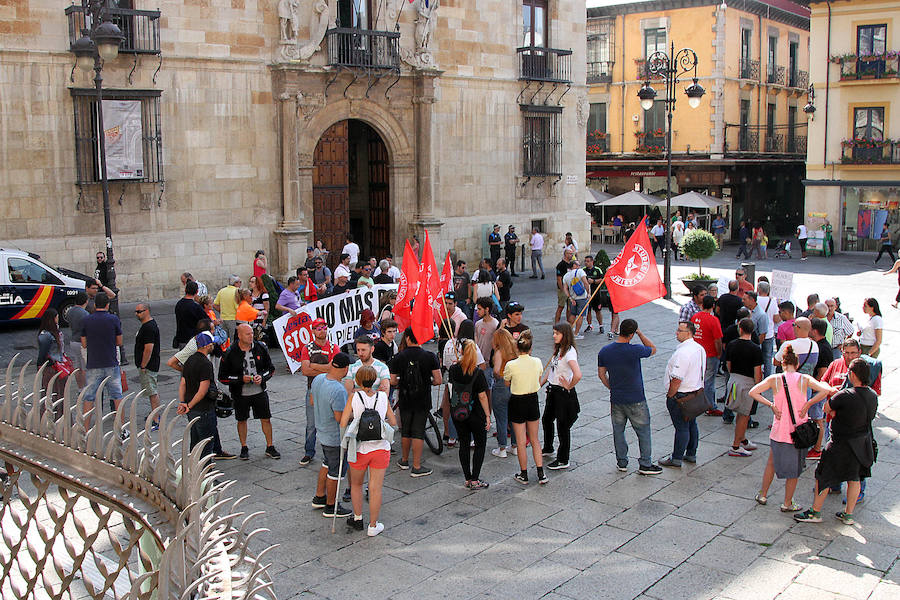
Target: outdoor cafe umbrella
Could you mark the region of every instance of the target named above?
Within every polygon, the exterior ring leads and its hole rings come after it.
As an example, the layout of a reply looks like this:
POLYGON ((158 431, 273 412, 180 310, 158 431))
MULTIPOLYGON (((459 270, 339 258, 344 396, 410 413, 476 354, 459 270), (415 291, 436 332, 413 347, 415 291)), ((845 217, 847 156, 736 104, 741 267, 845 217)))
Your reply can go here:
POLYGON ((608 199, 613 197, 613 195, 605 192, 601 192, 588 187, 586 187, 586 196, 585 200, 586 204, 594 205, 601 204, 608 199))
MULTIPOLYGON (((693 191, 690 191, 671 198, 671 206, 694 208, 701 208, 712 209, 717 208, 723 205, 723 201, 715 197, 693 191)), ((663 199, 657 203, 664 205, 666 200, 663 199)))

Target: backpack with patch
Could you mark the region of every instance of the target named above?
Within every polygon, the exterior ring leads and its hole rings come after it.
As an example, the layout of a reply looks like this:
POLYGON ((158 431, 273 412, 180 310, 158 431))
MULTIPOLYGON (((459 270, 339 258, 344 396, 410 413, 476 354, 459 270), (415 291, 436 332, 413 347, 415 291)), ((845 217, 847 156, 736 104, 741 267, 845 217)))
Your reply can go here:
POLYGON ((421 399, 425 389, 425 384, 417 360, 409 360, 407 359, 400 374, 400 382, 398 387, 399 397, 404 406, 415 406, 422 403, 421 399))
POLYGON ((473 402, 472 391, 475 378, 474 373, 471 379, 467 384, 459 383, 453 383, 450 394, 450 410, 452 418, 457 421, 463 421, 467 420, 471 413, 473 406, 473 402))
POLYGON ((357 442, 372 441, 378 441, 383 438, 382 423, 381 416, 376 409, 378 397, 376 392, 375 403, 370 409, 365 402, 365 396, 360 392, 358 392, 360 401, 362 402, 364 410, 360 416, 359 421, 356 438, 357 442))

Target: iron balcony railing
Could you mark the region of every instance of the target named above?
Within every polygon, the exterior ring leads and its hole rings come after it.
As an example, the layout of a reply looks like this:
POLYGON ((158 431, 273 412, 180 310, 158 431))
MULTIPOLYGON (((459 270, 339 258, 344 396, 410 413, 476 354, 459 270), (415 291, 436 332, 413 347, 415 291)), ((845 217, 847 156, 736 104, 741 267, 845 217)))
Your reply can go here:
POLYGON ((592 156, 603 154, 609 151, 608 133, 596 132, 587 134, 586 149, 587 155, 592 156))
POLYGON ((880 79, 897 78, 900 71, 900 55, 893 53, 889 53, 881 57, 872 57, 845 59, 840 59, 840 77, 841 81, 863 79, 880 79))
POLYGON ((797 70, 789 72, 788 83, 788 87, 802 89, 807 89, 809 82, 809 75, 807 71, 797 70))
POLYGON ((780 153, 784 152, 784 134, 772 133, 767 133, 765 139, 765 152, 770 153, 780 153))
POLYGON ((572 83, 572 51, 534 46, 516 48, 519 58, 519 80, 542 81, 557 83, 572 83))
POLYGON ((790 134, 787 139, 787 152, 793 154, 800 154, 805 155, 807 151, 807 136, 794 135, 790 134))
MULTIPOLYGON (((131 54, 150 54, 157 55, 161 53, 160 36, 160 10, 141 10, 117 8, 107 8, 107 13, 110 21, 116 24, 125 36, 120 46, 119 52, 131 54)), ((80 5, 72 5, 65 8, 68 21, 68 31, 70 47, 81 37, 83 29, 91 29, 91 16, 85 14, 85 8, 80 5)))
POLYGON ((845 141, 842 145, 842 155, 841 162, 845 164, 885 164, 900 165, 900 142, 891 140, 878 140, 856 139, 849 142, 845 141))
POLYGON ((329 65, 354 68, 375 69, 400 69, 399 43, 400 33, 394 32, 367 30, 354 28, 331 28, 326 33, 329 65))
POLYGON ((758 152, 759 148, 759 136, 757 131, 751 131, 747 129, 740 129, 738 136, 738 151, 745 152, 758 152))
POLYGON ((607 83, 611 82, 613 63, 612 61, 602 61, 598 62, 587 62, 587 75, 586 80, 588 84, 595 83, 607 83))
POLYGON ((756 60, 744 59, 742 58, 740 62, 740 79, 758 80, 760 76, 760 62, 756 60))
POLYGON ((768 84, 785 85, 785 74, 786 70, 784 66, 780 66, 770 62, 767 67, 767 76, 766 81, 768 84))

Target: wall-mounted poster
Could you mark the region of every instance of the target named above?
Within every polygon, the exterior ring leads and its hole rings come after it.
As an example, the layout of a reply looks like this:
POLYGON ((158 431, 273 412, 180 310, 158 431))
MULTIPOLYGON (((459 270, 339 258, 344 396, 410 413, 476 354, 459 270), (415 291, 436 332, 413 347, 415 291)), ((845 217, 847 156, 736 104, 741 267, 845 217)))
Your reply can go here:
POLYGON ((144 179, 144 172, 141 109, 141 102, 133 100, 103 100, 103 113, 104 121, 108 179, 112 180, 133 179, 144 179))

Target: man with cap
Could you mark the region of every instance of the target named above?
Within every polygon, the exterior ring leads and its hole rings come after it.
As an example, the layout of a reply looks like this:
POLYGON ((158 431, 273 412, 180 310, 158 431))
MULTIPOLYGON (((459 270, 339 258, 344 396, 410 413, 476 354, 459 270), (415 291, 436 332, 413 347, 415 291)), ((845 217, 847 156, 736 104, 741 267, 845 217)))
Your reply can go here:
POLYGON ((329 372, 329 363, 339 351, 338 347, 328 340, 327 322, 320 318, 314 320, 311 325, 313 340, 303 347, 301 354, 301 372, 308 377, 307 391, 305 396, 306 422, 304 455, 299 462, 300 466, 308 466, 315 454, 316 440, 316 431, 315 412, 311 397, 311 390, 313 382, 316 376, 329 372))
POLYGON ((500 258, 501 248, 503 241, 500 231, 500 224, 494 224, 492 232, 488 236, 488 241, 490 253, 491 264, 492 268, 496 268, 496 261, 500 258))
POLYGON ((208 356, 214 347, 213 336, 207 332, 201 332, 195 337, 197 351, 189 357, 183 366, 179 389, 179 402, 176 414, 186 415, 189 421, 198 418, 200 419, 191 426, 190 437, 190 448, 211 437, 212 442, 204 447, 202 455, 212 454, 214 450, 221 447, 217 428, 215 396, 208 393, 214 384, 214 370, 208 356))
POLYGON ((347 401, 348 395, 342 381, 347 374, 351 359, 345 352, 335 353, 329 364, 324 365, 325 371, 315 376, 310 387, 310 396, 314 409, 315 427, 318 433, 323 455, 323 463, 318 474, 316 492, 311 504, 313 508, 324 508, 323 517, 346 517, 353 514, 337 502, 337 493, 339 476, 347 473, 346 458, 342 462, 340 422, 347 401))
POLYGON ((514 225, 510 224, 508 227, 508 232, 505 234, 504 239, 505 259, 511 273, 511 277, 519 277, 515 272, 515 261, 518 241, 518 237, 516 233, 516 229, 514 225))
POLYGON ((313 271, 316 267, 315 260, 316 258, 314 250, 315 250, 313 246, 308 246, 307 251, 307 257, 304 264, 308 270, 313 271))

